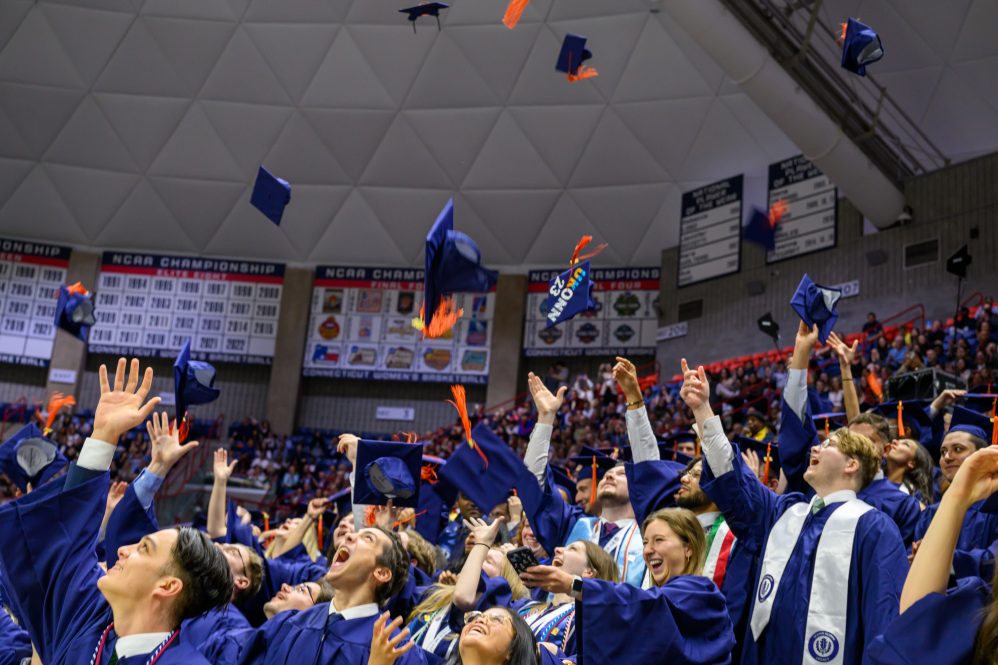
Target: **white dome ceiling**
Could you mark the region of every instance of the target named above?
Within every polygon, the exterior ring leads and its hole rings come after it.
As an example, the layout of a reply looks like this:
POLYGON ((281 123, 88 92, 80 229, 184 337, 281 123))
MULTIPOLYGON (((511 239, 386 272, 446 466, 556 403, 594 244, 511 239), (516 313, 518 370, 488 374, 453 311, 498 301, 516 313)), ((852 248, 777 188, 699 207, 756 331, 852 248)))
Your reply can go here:
MULTIPOLYGON (((500 24, 507 0, 452 0, 439 32, 432 17, 419 21, 416 34, 398 10, 403 0, 1 0, 0 13, 0 235, 87 246, 272 259, 294 263, 419 264, 424 234, 447 198, 455 195, 455 224, 478 241, 488 265, 560 265, 583 232, 610 243, 599 263, 656 265, 662 249, 677 243, 680 192, 736 173, 746 173, 749 202, 761 203, 767 164, 798 152, 787 139, 664 12, 652 13, 652 0, 532 0, 519 26, 512 32, 500 24), (281 228, 275 227, 247 203, 258 165, 291 182, 294 191, 281 228), (571 84, 553 68, 565 32, 587 35, 599 77, 571 84)), ((962 158, 998 149, 998 10, 992 0, 830 0, 822 10, 830 23, 850 13, 878 28, 888 53, 874 71, 947 155, 962 158)))

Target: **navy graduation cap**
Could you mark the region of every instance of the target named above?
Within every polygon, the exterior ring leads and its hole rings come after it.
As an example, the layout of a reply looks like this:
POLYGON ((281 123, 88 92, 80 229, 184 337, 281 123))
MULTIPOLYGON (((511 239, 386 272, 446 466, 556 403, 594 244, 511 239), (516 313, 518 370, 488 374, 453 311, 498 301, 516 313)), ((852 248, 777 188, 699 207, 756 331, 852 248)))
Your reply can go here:
POLYGON ((51 479, 69 463, 66 457, 60 453, 55 444, 44 438, 42 433, 34 423, 28 423, 0 446, 0 470, 23 492, 27 491, 28 484, 35 488, 51 479))
POLYGON ((974 391, 966 393, 961 397, 966 407, 980 413, 990 413, 995 406, 998 399, 998 394, 985 392, 986 388, 980 392, 974 391))
POLYGON ((823 287, 814 283, 806 272, 789 303, 809 329, 817 323, 819 330, 818 334, 820 342, 825 343, 833 329, 838 317, 836 306, 842 294, 841 290, 823 287))
POLYGON ((92 297, 80 281, 68 286, 60 285, 55 314, 55 325, 78 338, 84 342, 88 342, 89 330, 96 322, 92 297))
POLYGON ((581 313, 596 308, 592 296, 593 285, 591 278, 589 261, 583 261, 563 272, 549 282, 548 297, 545 304, 546 316, 546 329, 563 322, 568 320, 581 313))
POLYGON ((771 251, 775 249, 776 227, 786 213, 787 205, 782 199, 773 202, 767 212, 754 206, 747 225, 745 226, 743 236, 745 240, 758 244, 771 251))
POLYGON ((884 54, 883 46, 879 35, 870 27, 851 17, 844 26, 841 66, 845 69, 861 76, 865 76, 866 66, 880 60, 884 54))
POLYGON ((929 402, 925 400, 904 400, 886 402, 876 405, 873 410, 893 422, 898 424, 898 438, 904 438, 916 440, 923 445, 931 444, 933 437, 933 431, 932 420, 926 410, 929 402))
POLYGON ((960 406, 954 406, 951 421, 950 427, 947 433, 964 432, 981 439, 987 444, 993 444, 994 425, 990 416, 960 406))
MULTIPOLYGON (((660 460, 677 462, 686 465, 693 461, 694 457, 677 450, 674 443, 666 442, 659 442, 658 447, 660 460)), ((695 441, 696 436, 690 433, 691 440, 695 441)))
POLYGON ((353 495, 353 503, 363 505, 386 505, 389 500, 397 507, 416 507, 419 503, 423 444, 365 440, 358 442, 353 495))
POLYGON ((767 483, 770 479, 779 477, 780 465, 778 450, 778 444, 775 442, 766 442, 742 435, 736 435, 733 440, 742 450, 753 450, 758 455, 761 466, 760 472, 762 476, 763 481, 767 483))
POLYGON ((187 411, 188 405, 197 405, 209 403, 217 399, 220 394, 220 390, 213 387, 216 371, 210 363, 190 359, 190 339, 187 338, 174 363, 175 401, 176 416, 178 424, 183 424, 187 411))
POLYGON ((521 496, 526 492, 538 489, 538 483, 516 453, 488 427, 487 423, 481 421, 471 432, 476 448, 466 445, 459 445, 448 459, 447 464, 440 469, 440 477, 459 490, 486 513, 507 498, 515 487, 521 496), (481 448, 488 459, 487 465, 476 449, 481 448))
POLYGON ((827 412, 825 413, 818 413, 813 415, 812 419, 816 431, 823 432, 826 437, 835 429, 846 426, 846 414, 837 412, 827 412))
POLYGON ((403 13, 408 14, 408 20, 412 23, 413 31, 416 32, 416 21, 423 16, 432 16, 436 18, 439 31, 440 27, 440 10, 447 9, 449 5, 439 2, 429 2, 418 5, 400 9, 398 13, 403 13))
POLYGON ((567 74, 568 80, 572 82, 597 76, 598 72, 594 69, 583 65, 584 61, 592 58, 592 53, 584 47, 588 38, 568 33, 565 37, 556 64, 556 70, 567 74))
POLYGON ((291 188, 288 182, 273 175, 260 165, 251 197, 250 203, 259 210, 276 225, 280 225, 285 208, 291 200, 291 188))
POLYGON ((495 285, 498 273, 481 266, 481 253, 475 242, 467 235, 453 229, 453 199, 449 199, 426 237, 425 254, 424 295, 421 318, 413 321, 414 327, 423 331, 424 337, 439 337, 451 329, 464 310, 455 308, 451 294, 462 292, 487 292, 495 285), (435 325, 434 317, 441 317, 435 325))

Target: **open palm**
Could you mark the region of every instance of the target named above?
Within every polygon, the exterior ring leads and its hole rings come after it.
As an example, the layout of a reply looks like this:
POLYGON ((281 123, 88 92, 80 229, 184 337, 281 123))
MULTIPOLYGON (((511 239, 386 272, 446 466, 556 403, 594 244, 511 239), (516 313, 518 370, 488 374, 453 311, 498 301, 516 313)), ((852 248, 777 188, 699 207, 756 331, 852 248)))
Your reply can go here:
POLYGON ((101 365, 99 371, 101 396, 94 415, 94 438, 114 444, 122 434, 142 423, 153 411, 160 401, 160 397, 153 397, 147 403, 145 400, 152 386, 153 369, 147 367, 139 384, 140 364, 138 359, 133 359, 126 378, 126 358, 119 358, 112 388, 109 383, 106 365, 101 365))
POLYGON ((541 379, 531 372, 528 376, 528 386, 535 404, 539 412, 544 413, 556 413, 561 407, 564 401, 564 396, 567 389, 565 386, 560 387, 556 395, 554 394, 546 387, 541 379))

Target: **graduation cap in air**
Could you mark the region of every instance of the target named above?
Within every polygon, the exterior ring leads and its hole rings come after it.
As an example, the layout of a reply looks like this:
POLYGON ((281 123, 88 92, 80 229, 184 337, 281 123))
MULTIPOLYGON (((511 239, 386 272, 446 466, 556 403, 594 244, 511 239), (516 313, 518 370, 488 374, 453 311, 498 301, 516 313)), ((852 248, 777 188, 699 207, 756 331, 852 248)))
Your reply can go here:
MULTIPOLYGON (((217 399, 220 394, 220 390, 213 387, 216 373, 215 368, 209 363, 202 361, 190 360, 190 339, 187 338, 174 363, 175 405, 177 421, 183 429, 188 405, 197 405, 209 403, 217 399)), ((182 433, 181 440, 185 438, 182 433)))
POLYGON ((582 62, 592 58, 592 52, 585 48, 587 38, 569 33, 565 36, 556 65, 556 70, 567 74, 568 80, 572 82, 583 79, 597 76, 598 72, 594 69, 584 66, 582 62))
POLYGON ((510 0, 502 20, 503 24, 510 29, 514 29, 518 23, 530 0, 510 0))
POLYGON ((592 296, 593 284, 591 278, 590 261, 583 261, 555 277, 549 282, 548 297, 545 304, 546 316, 546 329, 572 318, 578 314, 596 308, 592 296))
POLYGON ((447 464, 445 459, 424 454, 422 458, 421 479, 422 483, 419 497, 419 501, 416 511, 414 529, 431 543, 436 543, 442 530, 447 522, 450 508, 456 500, 458 491, 446 481, 439 476, 440 469, 447 464))
POLYGON ((786 213, 788 205, 781 199, 772 203, 768 212, 754 206, 748 222, 744 229, 743 236, 746 241, 758 244, 770 251, 775 250, 776 227, 786 213))
POLYGON ((516 453, 488 427, 487 423, 481 422, 470 432, 477 448, 481 448, 488 460, 487 464, 478 451, 468 445, 459 445, 439 472, 439 476, 461 492, 487 514, 493 507, 506 500, 514 487, 522 497, 524 491, 539 490, 537 481, 516 453))
POLYGON ((92 297, 80 281, 68 286, 60 285, 55 314, 55 325, 85 342, 88 340, 89 330, 96 322, 92 297))
POLYGON ((897 425, 897 437, 916 440, 923 445, 931 444, 933 437, 933 425, 932 420, 926 410, 929 402, 925 400, 904 400, 886 402, 876 405, 872 410, 883 416, 888 420, 897 425))
POLYGON ((855 19, 850 17, 844 26, 841 65, 844 69, 865 77, 866 65, 874 63, 883 57, 884 51, 880 37, 872 28, 855 19))
POLYGON ((833 329, 838 317, 836 306, 842 294, 841 290, 823 287, 814 283, 806 272, 789 303, 809 329, 817 323, 819 330, 818 334, 820 342, 825 343, 833 329))
POLYGON ((419 503, 423 444, 362 440, 358 443, 356 459, 353 498, 353 504, 372 505, 386 505, 389 499, 396 507, 416 507, 419 503))
POLYGON ((431 16, 436 17, 439 31, 440 27, 440 10, 449 8, 449 5, 439 2, 427 2, 419 5, 403 8, 397 11, 408 14, 408 19, 412 24, 414 34, 416 31, 416 21, 423 16, 431 16))
POLYGON ((260 165, 251 197, 250 203, 259 210, 276 225, 280 225, 285 208, 291 200, 291 188, 288 182, 273 175, 260 165))
POLYGON ((981 439, 987 444, 995 444, 996 431, 993 418, 990 414, 986 415, 958 405, 954 406, 949 429, 947 433, 964 432, 981 439))
POLYGON ((779 477, 780 465, 777 442, 773 441, 768 442, 760 441, 751 437, 739 435, 734 437, 733 442, 737 444, 741 450, 753 450, 758 456, 760 463, 760 473, 764 482, 768 484, 769 480, 779 477))
POLYGON ((812 419, 816 431, 823 433, 825 437, 829 436, 833 430, 846 426, 847 419, 845 413, 833 412, 813 414, 812 419))
POLYGON ((424 337, 439 337, 446 333, 464 312, 455 307, 451 294, 461 292, 488 292, 495 284, 498 276, 496 272, 485 268, 481 264, 481 253, 475 242, 467 235, 453 229, 453 199, 449 199, 426 237, 424 284, 424 299, 420 318, 412 320, 414 327, 423 331, 424 337))
POLYGON ((28 484, 35 488, 51 479, 69 463, 66 457, 60 453, 55 444, 44 438, 40 429, 33 423, 29 423, 18 431, 9 439, 0 446, 0 469, 22 492, 26 492, 28 484))

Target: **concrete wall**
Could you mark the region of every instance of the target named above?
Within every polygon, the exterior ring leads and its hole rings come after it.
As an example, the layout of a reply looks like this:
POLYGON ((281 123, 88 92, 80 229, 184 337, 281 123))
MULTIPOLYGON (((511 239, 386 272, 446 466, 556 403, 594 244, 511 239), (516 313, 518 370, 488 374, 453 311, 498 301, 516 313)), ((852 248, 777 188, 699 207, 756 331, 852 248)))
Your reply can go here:
POLYGON ((882 319, 916 303, 924 304, 928 318, 952 316, 956 305, 957 279, 945 271, 945 260, 966 243, 973 258, 963 292, 964 298, 975 291, 998 296, 998 154, 992 154, 911 180, 905 186, 908 203, 913 208, 914 222, 864 237, 862 216, 846 198, 838 201, 838 246, 832 249, 766 266, 764 252, 758 245, 743 243, 741 273, 680 289, 676 287, 678 248, 663 251, 662 326, 678 322, 679 303, 703 298, 704 317, 689 321, 688 336, 659 343, 657 356, 666 375, 678 370, 680 354, 685 354, 691 362, 706 362, 771 349, 771 340, 756 329, 756 319, 768 311, 780 325, 783 345, 792 344, 798 321, 788 302, 805 271, 819 284, 837 284, 859 279, 860 296, 840 301, 838 329, 848 332, 860 330, 868 311, 874 311, 882 319), (939 261, 907 270, 903 266, 904 245, 939 238, 939 261), (876 249, 887 253, 887 261, 874 267, 868 263, 867 254, 876 249), (748 282, 762 281, 767 289, 760 295, 749 295, 748 282), (976 241, 970 238, 973 228, 979 233, 976 241))

